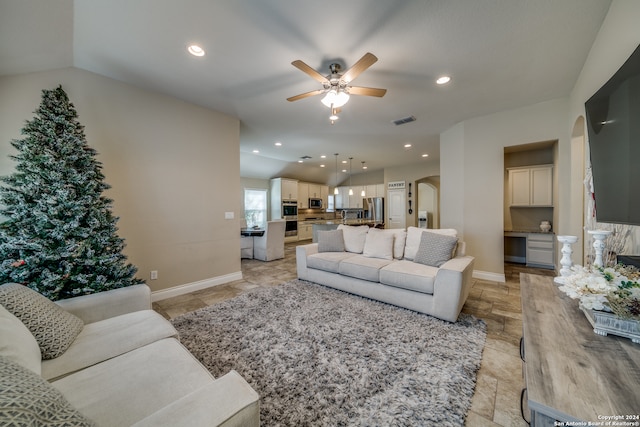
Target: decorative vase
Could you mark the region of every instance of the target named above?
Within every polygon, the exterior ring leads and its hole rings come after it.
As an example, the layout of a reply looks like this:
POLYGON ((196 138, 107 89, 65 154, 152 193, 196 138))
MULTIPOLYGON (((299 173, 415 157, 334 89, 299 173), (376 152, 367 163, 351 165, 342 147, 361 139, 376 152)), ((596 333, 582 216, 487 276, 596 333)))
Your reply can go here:
POLYGON ((540 225, 540 228, 542 232, 549 232, 551 229, 551 225, 549 221, 542 221, 540 225))

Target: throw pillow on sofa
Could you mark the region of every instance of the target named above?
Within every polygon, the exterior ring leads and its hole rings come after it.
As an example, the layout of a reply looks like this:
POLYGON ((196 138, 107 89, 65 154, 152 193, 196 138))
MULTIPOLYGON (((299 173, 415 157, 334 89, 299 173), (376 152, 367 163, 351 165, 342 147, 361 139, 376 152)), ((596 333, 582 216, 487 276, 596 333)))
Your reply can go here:
POLYGON ((48 382, 33 372, 8 358, 0 356, 0 404, 0 425, 13 426, 23 425, 62 426, 77 427, 94 426, 95 424, 70 405, 62 394, 48 382))
POLYGON ((342 230, 329 230, 327 231, 318 231, 317 234, 318 248, 318 252, 344 252, 345 250, 343 232, 342 230))
POLYGON ((404 258, 409 260, 413 260, 419 247, 422 235, 425 232, 441 234, 450 236, 457 237, 457 230, 453 229, 424 229, 411 226, 407 228, 406 246, 405 247, 404 258))
POLYGON ((394 234, 384 232, 383 230, 371 229, 367 233, 363 250, 363 256, 371 258, 378 258, 392 260, 394 253, 394 234))
POLYGON ((366 236, 369 230, 369 226, 365 225, 361 226, 354 226, 339 224, 338 229, 343 231, 345 250, 349 252, 361 254, 363 252, 366 238, 366 236))
POLYGON ((26 326, 37 341, 41 351, 42 359, 53 359, 65 352, 84 327, 84 322, 76 316, 64 310, 42 295, 24 285, 13 283, 9 283, 0 286, 0 303, 26 326))
POLYGON ((421 236, 420 244, 415 256, 414 262, 435 267, 439 267, 452 258, 458 241, 457 237, 450 236, 436 233, 424 232, 421 236))

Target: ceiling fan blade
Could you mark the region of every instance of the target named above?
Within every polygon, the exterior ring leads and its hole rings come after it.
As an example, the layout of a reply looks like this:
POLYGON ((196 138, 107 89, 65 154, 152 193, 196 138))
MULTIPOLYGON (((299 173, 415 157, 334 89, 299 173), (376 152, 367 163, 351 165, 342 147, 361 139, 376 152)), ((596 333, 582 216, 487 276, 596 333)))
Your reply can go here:
POLYGON ((317 71, 302 61, 300 60, 296 60, 292 62, 292 65, 304 72, 316 80, 321 83, 327 83, 328 81, 326 77, 322 75, 317 71))
POLYGON ((359 60, 348 70, 343 74, 341 79, 348 83, 356 78, 360 74, 376 62, 377 62, 378 58, 374 55, 368 52, 359 60))
POLYGON ((298 100, 312 96, 318 95, 326 91, 322 90, 324 89, 319 89, 317 90, 316 90, 304 93, 291 97, 287 98, 287 101, 293 102, 298 100))
POLYGON ((368 96, 383 97, 386 93, 387 89, 374 88, 362 87, 352 86, 348 88, 348 93, 354 95, 363 95, 368 96))

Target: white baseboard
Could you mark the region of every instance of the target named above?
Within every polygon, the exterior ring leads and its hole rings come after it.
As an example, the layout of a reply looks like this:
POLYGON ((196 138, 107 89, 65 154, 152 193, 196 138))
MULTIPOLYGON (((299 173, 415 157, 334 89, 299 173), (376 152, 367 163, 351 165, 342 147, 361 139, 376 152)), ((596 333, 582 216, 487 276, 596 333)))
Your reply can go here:
POLYGON ((504 274, 475 270, 474 269, 472 276, 474 278, 484 280, 499 282, 503 283, 506 282, 506 278, 504 274))
POLYGON ((236 280, 240 280, 243 278, 241 270, 240 271, 226 275, 207 279, 191 283, 180 285, 166 289, 151 292, 151 298, 152 302, 158 301, 173 297, 182 295, 196 291, 228 283, 236 280))

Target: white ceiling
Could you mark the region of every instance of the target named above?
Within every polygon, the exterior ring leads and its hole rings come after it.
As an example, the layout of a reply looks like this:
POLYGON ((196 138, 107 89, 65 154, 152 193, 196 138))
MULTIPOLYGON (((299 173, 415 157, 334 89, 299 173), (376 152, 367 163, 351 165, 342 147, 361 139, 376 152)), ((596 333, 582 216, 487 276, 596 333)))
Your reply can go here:
POLYGON ((439 159, 439 134, 456 123, 474 117, 567 96, 572 89, 609 6, 610 0, 354 0, 345 1, 235 0, 0 0, 0 76, 73 66, 162 93, 238 117, 241 123, 241 176, 267 178, 280 175, 333 184, 333 153, 340 152, 340 158, 354 157, 354 174, 364 160, 370 170, 439 159), (340 62, 347 69, 368 51, 380 59, 354 81, 353 85, 387 88, 384 98, 352 96, 335 125, 328 123, 329 110, 321 104, 319 96, 290 103, 285 98, 322 87, 319 83, 290 64, 298 58, 325 75, 331 62, 340 62), (184 48, 191 43, 199 43, 208 53, 203 59, 190 56, 184 48), (413 114, 418 121, 396 127, 391 121, 413 114), (444 73, 453 77, 450 85, 439 87, 433 80, 444 73), (327 168, 319 168, 321 154, 328 154, 327 168), (313 156, 302 165, 296 162, 303 155, 313 156), (404 143, 412 143, 412 149, 404 150, 404 143))

